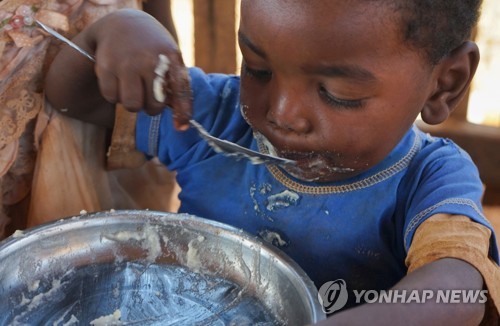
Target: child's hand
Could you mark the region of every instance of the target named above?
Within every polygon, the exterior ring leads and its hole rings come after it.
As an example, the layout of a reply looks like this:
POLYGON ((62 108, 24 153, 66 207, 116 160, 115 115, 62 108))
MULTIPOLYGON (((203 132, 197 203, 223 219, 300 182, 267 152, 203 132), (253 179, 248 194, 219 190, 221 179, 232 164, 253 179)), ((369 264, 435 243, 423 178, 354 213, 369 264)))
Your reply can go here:
POLYGON ((129 10, 120 10, 109 15, 92 25, 84 35, 87 44, 91 46, 96 59, 95 70, 101 95, 110 103, 120 103, 130 111, 138 111, 142 109, 151 115, 160 114, 166 104, 173 108, 175 127, 179 129, 186 129, 191 115, 192 101, 189 77, 176 43, 164 27, 150 16, 141 11, 129 10))

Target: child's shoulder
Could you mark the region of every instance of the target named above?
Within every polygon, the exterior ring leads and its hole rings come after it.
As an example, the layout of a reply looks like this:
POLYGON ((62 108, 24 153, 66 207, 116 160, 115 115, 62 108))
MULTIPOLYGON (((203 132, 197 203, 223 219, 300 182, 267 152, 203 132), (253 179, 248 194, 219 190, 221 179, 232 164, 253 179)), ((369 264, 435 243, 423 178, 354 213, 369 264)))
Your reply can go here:
POLYGON ((420 148, 416 154, 412 163, 413 168, 424 169, 443 168, 449 172, 453 172, 455 167, 461 167, 460 171, 463 173, 465 168, 477 174, 477 168, 469 154, 453 141, 450 139, 441 137, 437 137, 422 131, 416 127, 414 127, 414 131, 420 140, 420 148))
POLYGON ((431 216, 439 213, 446 214, 464 215, 475 221, 489 226, 481 210, 481 200, 483 192, 483 186, 476 166, 469 155, 450 139, 434 137, 415 128, 416 135, 420 140, 420 148, 411 161, 399 187, 400 193, 405 195, 405 212, 407 228, 406 235, 410 237, 413 231, 426 219, 431 216))

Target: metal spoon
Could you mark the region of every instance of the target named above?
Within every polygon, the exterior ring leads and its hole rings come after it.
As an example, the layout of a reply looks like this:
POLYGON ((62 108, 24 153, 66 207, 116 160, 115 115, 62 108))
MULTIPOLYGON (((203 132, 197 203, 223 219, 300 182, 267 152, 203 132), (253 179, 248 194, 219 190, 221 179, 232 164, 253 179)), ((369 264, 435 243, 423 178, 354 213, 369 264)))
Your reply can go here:
POLYGON ((199 123, 194 120, 189 120, 190 123, 199 133, 215 151, 223 153, 224 155, 233 157, 237 159, 242 159, 242 158, 250 160, 252 164, 271 164, 284 166, 285 165, 295 165, 296 161, 278 157, 271 155, 262 153, 246 148, 234 143, 210 135, 199 123))
POLYGON ((65 43, 86 57, 90 60, 90 61, 95 62, 95 58, 87 52, 77 45, 56 31, 38 20, 35 20, 35 23, 45 31, 56 38, 65 43))

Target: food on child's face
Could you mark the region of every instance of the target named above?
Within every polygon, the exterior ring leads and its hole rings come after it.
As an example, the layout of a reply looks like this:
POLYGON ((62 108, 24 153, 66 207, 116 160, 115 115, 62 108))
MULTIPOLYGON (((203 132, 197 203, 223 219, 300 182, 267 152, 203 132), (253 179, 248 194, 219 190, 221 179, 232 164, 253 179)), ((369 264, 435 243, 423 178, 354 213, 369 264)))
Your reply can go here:
POLYGON ((288 150, 279 150, 263 135, 261 133, 255 132, 255 136, 264 151, 272 155, 297 161, 297 164, 293 166, 285 167, 285 170, 295 177, 296 177, 304 181, 322 181, 335 174, 350 174, 356 171, 355 169, 348 167, 341 166, 337 163, 339 155, 330 153, 320 152, 303 152, 288 150))

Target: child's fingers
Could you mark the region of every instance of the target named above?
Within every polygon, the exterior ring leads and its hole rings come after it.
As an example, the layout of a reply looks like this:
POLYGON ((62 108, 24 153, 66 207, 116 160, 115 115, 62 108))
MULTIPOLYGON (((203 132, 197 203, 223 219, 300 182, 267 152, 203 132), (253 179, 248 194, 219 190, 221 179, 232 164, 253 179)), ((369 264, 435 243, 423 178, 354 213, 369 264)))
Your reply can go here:
POLYGON ((147 90, 151 90, 151 85, 148 85, 148 78, 143 78, 138 74, 132 72, 123 73, 120 79, 120 103, 128 110, 132 112, 136 112, 143 110, 148 114, 153 116, 161 113, 165 106, 166 105, 162 102, 155 101, 153 95, 147 90))
POLYGON ((145 106, 144 110, 150 115, 152 116, 160 114, 164 110, 166 106, 165 102, 167 98, 164 89, 164 79, 160 79, 157 75, 154 79, 145 79, 145 90, 147 90, 145 94, 145 106))
POLYGON ((146 84, 146 89, 149 90, 146 95, 147 107, 152 109, 148 113, 152 115, 159 114, 163 110, 166 105, 167 99, 166 86, 167 88, 167 75, 170 68, 170 61, 166 55, 160 54, 158 56, 158 60, 154 69, 152 78, 146 78, 145 80, 150 82, 146 84))
POLYGON ((105 70, 101 69, 100 70, 98 66, 96 69, 96 73, 98 77, 98 81, 99 87, 101 94, 104 98, 104 99, 110 103, 117 103, 119 100, 119 88, 118 79, 112 74, 105 70))
POLYGON ((143 108, 144 96, 143 86, 141 77, 135 73, 131 72, 124 72, 120 79, 120 97, 119 101, 124 107, 130 111, 136 112, 143 108))
POLYGON ((170 104, 173 111, 175 129, 184 130, 189 127, 189 120, 192 114, 192 95, 188 71, 179 57, 171 60, 175 60, 172 64, 168 74, 169 78, 169 86, 170 90, 169 95, 172 98, 167 100, 170 104))

